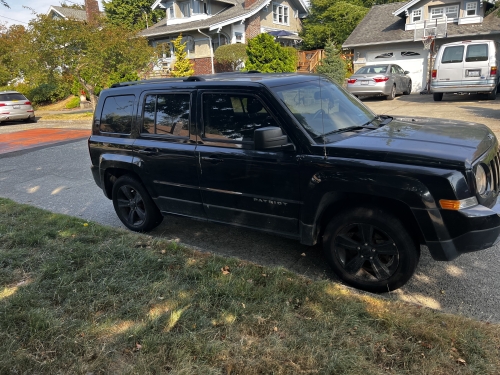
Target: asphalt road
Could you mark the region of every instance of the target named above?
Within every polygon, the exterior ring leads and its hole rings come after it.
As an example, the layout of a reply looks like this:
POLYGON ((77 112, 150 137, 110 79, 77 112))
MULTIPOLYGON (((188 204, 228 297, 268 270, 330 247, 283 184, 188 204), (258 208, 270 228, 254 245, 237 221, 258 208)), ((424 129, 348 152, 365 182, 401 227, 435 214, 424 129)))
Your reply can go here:
MULTIPOLYGON (((87 142, 83 140, 19 153, 8 154, 0 157, 0 196, 60 213, 76 216, 103 224, 123 228, 114 212, 111 201, 107 200, 95 184, 90 173, 87 142)), ((414 302, 446 312, 456 313, 486 321, 500 323, 500 279, 497 271, 500 267, 499 250, 497 246, 487 250, 463 255, 452 262, 434 262, 424 247, 416 274, 404 288, 384 295, 389 298, 414 302)), ((191 220, 179 217, 166 217, 163 223, 151 234, 175 240, 198 249, 226 256, 233 256, 267 266, 281 266, 314 279, 335 278, 322 255, 319 247, 306 247, 294 241, 254 231, 191 220)), ((379 114, 428 116, 454 118, 482 122, 497 130, 497 120, 491 116, 500 112, 500 100, 487 103, 479 102, 473 98, 458 98, 458 102, 444 105, 431 111, 433 106, 432 97, 413 95, 389 102, 378 99, 368 99, 364 102, 379 114)), ((59 122, 38 122, 39 127, 90 128, 90 122, 67 124, 59 122)), ((23 129, 29 125, 0 126, 0 133, 23 129)))

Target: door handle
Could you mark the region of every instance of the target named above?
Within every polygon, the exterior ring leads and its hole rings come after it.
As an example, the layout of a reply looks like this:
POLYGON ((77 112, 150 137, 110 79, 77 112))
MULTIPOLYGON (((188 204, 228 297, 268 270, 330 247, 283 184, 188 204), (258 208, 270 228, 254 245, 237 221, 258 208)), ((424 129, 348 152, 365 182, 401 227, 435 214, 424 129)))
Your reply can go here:
POLYGON ((138 150, 139 155, 140 154, 147 155, 154 155, 158 153, 158 149, 154 148, 146 148, 144 149, 138 150))
POLYGON ((219 158, 211 156, 207 157, 204 157, 200 158, 204 161, 207 161, 213 164, 217 164, 224 161, 224 159, 219 158))

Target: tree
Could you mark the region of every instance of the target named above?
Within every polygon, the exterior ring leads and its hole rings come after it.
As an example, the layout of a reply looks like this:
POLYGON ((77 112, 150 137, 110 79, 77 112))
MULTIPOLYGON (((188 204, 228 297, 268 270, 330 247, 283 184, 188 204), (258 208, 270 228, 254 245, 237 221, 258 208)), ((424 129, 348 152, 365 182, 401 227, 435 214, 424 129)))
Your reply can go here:
POLYGON ((114 25, 125 27, 130 30, 140 30, 152 25, 165 17, 165 12, 160 10, 151 11, 151 8, 155 0, 110 0, 108 1, 103 1, 103 5, 108 22, 114 25))
POLYGON ((0 3, 5 6, 5 7, 10 8, 6 1, 2 0, 0 0, 0 3))
POLYGON ((345 60, 341 57, 340 52, 336 47, 334 43, 330 41, 325 48, 326 58, 322 60, 322 65, 317 67, 317 73, 323 74, 327 76, 342 86, 346 77, 347 71, 347 66, 345 60))
POLYGON ((67 4, 64 2, 60 4, 61 6, 61 7, 74 9, 81 10, 85 10, 85 5, 81 4, 67 4))
POLYGON ((304 21, 301 36, 303 39, 303 49, 323 49, 329 40, 338 45, 342 44, 368 12, 368 8, 363 7, 362 1, 354 2, 323 0, 313 0, 311 3, 311 13, 304 21))
POLYGON ((194 74, 194 70, 192 65, 190 61, 187 57, 187 53, 185 49, 187 42, 182 43, 182 34, 180 34, 173 42, 175 59, 172 74, 173 77, 181 77, 190 76, 194 74))
POLYGON ((17 25, 13 25, 7 29, 6 27, 0 24, 0 86, 6 85, 10 81, 19 75, 19 68, 16 57, 20 46, 21 46, 26 38, 26 30, 23 26, 17 25))
POLYGON ((248 59, 245 68, 247 70, 257 70, 263 72, 296 72, 296 64, 288 51, 281 47, 279 43, 275 42, 274 37, 267 33, 263 33, 248 41, 247 51, 248 59))
POLYGON ((217 62, 228 67, 228 70, 232 71, 236 71, 238 67, 242 65, 249 58, 246 51, 247 45, 240 43, 232 44, 223 45, 217 48, 214 54, 214 57, 217 62))
POLYGON ((153 51, 145 39, 123 28, 111 25, 104 25, 100 27, 95 27, 88 23, 72 20, 55 20, 40 14, 37 19, 30 23, 27 40, 21 52, 23 57, 20 62, 24 76, 33 84, 39 84, 53 81, 64 73, 72 75, 79 81, 88 93, 94 107, 96 102, 96 94, 102 89, 122 80, 133 80, 138 78, 137 72, 147 67, 153 55, 153 51))

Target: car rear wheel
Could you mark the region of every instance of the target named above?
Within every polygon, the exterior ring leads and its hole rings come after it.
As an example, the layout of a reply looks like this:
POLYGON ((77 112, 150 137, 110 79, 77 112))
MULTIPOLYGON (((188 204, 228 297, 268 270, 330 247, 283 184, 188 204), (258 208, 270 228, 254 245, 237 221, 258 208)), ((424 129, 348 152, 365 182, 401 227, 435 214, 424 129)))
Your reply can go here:
POLYGON ((409 95, 411 92, 412 88, 412 84, 411 79, 408 84, 407 89, 406 91, 403 91, 403 95, 409 95))
POLYGON ((376 293, 387 292, 398 288, 405 284, 414 274, 419 258, 419 248, 401 222, 394 215, 377 208, 364 208, 360 207, 346 211, 332 219, 326 228, 323 238, 323 243, 325 254, 333 270, 343 282, 357 288, 376 293))
POLYGON ((396 94, 396 87, 394 84, 391 89, 391 90, 390 94, 386 96, 386 100, 393 100, 395 98, 396 94))
POLYGON ((36 123, 37 121, 36 117, 35 116, 32 116, 28 117, 28 118, 24 120, 24 122, 31 123, 36 123))
POLYGON ((125 226, 131 230, 139 232, 146 232, 151 230, 160 224, 163 218, 158 208, 146 190, 140 182, 131 176, 126 175, 121 177, 114 183, 112 191, 112 199, 115 210, 119 218, 125 226))
POLYGON ((434 93, 433 96, 434 101, 442 101, 443 95, 443 93, 434 93))
POLYGON ((487 94, 487 99, 490 100, 495 100, 497 95, 497 91, 496 89, 491 92, 487 94))

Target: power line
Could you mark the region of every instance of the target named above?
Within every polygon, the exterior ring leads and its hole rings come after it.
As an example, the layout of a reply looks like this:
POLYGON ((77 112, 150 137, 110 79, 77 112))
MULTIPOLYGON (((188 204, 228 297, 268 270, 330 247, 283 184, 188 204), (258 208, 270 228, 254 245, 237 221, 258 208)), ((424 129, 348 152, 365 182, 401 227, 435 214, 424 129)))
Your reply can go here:
POLYGON ((7 17, 0 15, 0 17, 8 19, 14 21, 21 23, 28 24, 28 23, 21 21, 17 20, 7 17))

